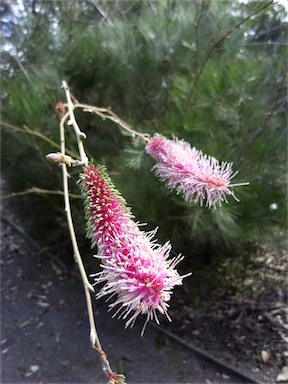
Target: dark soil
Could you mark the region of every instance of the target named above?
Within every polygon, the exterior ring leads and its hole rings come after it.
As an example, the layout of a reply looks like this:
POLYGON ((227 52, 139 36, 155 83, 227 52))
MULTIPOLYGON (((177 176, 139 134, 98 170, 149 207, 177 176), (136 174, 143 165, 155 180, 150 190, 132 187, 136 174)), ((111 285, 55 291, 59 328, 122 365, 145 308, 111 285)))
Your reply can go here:
MULTIPOLYGON (((254 258, 254 263, 245 270, 245 276, 233 276, 234 289, 238 293, 230 294, 231 281, 222 283, 210 296, 193 307, 188 289, 184 288, 181 293, 177 292, 173 298, 170 312, 173 322, 164 325, 170 330, 182 338, 204 349, 213 355, 261 381, 268 383, 273 383, 280 380, 279 372, 283 371, 287 372, 288 340, 288 327, 287 316, 288 312, 287 299, 287 253, 282 250, 272 251, 266 248, 259 249, 254 258), (257 262, 257 269, 253 268, 257 262)), ((188 283, 193 284, 193 279, 188 283)))

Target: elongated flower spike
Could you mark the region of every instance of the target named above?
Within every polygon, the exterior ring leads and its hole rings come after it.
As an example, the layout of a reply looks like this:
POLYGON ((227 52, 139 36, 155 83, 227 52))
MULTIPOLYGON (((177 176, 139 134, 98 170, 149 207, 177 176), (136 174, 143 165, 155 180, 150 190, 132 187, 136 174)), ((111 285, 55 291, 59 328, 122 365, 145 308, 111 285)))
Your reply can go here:
POLYGON ((165 315, 170 320, 168 311, 170 296, 175 285, 181 285, 184 277, 179 275, 175 267, 182 259, 181 255, 174 258, 168 259, 171 248, 170 242, 166 242, 162 247, 153 240, 156 230, 146 233, 140 230, 138 226, 134 221, 130 208, 126 207, 126 202, 116 189, 106 172, 105 168, 100 166, 96 167, 90 163, 81 176, 80 184, 85 203, 85 215, 87 222, 87 236, 92 240, 92 246, 96 245, 99 249, 96 257, 101 260, 102 271, 94 275, 95 284, 106 282, 95 298, 109 295, 109 299, 115 296, 116 300, 109 305, 110 309, 120 306, 115 314, 126 320, 126 327, 133 326, 138 315, 143 314, 148 315, 141 334, 143 334, 148 321, 154 319, 159 324, 156 310, 165 315))
POLYGON ((221 163, 213 157, 208 156, 190 146, 186 141, 175 138, 172 140, 167 139, 161 135, 155 134, 147 144, 145 148, 146 152, 153 157, 156 161, 153 169, 160 180, 166 183, 167 188, 171 190, 175 189, 178 194, 183 194, 185 200, 189 202, 199 202, 201 206, 205 203, 210 208, 227 201, 226 195, 231 195, 236 201, 240 201, 236 197, 232 188, 238 186, 250 184, 248 183, 229 184, 238 172, 232 173, 232 163, 223 162, 221 163))

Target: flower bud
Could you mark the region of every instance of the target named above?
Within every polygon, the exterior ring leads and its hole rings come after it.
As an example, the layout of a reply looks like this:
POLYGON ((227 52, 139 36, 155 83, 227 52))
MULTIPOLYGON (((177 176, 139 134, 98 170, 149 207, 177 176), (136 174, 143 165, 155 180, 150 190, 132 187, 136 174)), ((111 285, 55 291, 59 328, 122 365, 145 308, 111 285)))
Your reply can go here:
POLYGON ((69 166, 70 167, 72 163, 72 159, 70 156, 66 155, 62 155, 62 154, 58 152, 56 153, 51 153, 47 155, 46 156, 47 160, 54 163, 59 164, 65 164, 69 166))

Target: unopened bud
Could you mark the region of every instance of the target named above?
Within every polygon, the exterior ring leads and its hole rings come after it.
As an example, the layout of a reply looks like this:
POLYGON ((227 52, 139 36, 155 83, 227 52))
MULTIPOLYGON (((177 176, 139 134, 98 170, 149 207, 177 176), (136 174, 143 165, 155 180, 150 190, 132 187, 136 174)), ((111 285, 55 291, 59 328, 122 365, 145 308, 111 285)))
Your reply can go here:
POLYGON ((56 152, 58 153, 51 153, 47 155, 46 156, 47 160, 54 163, 59 164, 65 164, 69 166, 70 167, 72 163, 72 159, 70 156, 61 154, 62 153, 56 152))
POLYGON ((60 99, 55 106, 55 110, 60 118, 60 119, 65 115, 66 109, 64 104, 60 99))

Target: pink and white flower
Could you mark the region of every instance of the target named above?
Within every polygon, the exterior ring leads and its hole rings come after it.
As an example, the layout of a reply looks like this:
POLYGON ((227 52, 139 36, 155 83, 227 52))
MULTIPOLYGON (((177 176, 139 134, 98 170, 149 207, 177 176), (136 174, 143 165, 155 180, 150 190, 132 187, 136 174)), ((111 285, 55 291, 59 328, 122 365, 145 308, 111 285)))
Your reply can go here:
POLYGON ((183 140, 174 139, 170 140, 156 133, 147 144, 145 148, 147 153, 153 157, 156 161, 153 169, 160 180, 165 182, 168 189, 172 190, 175 189, 178 194, 182 193, 186 201, 191 202, 199 202, 201 206, 205 203, 209 207, 214 207, 224 201, 227 202, 226 195, 231 195, 236 201, 240 201, 236 197, 232 188, 237 186, 250 184, 248 183, 229 184, 238 172, 232 173, 232 163, 223 162, 221 163, 213 157, 207 156, 193 147, 183 140))
POLYGON ((126 327, 133 326, 138 315, 143 314, 147 315, 142 334, 149 320, 155 319, 158 324, 157 310, 170 320, 168 313, 169 302, 171 294, 175 285, 181 285, 184 277, 179 275, 175 267, 182 259, 181 255, 168 259, 172 247, 168 241, 162 247, 153 240, 156 230, 146 233, 140 230, 138 226, 133 220, 133 216, 124 199, 116 189, 103 167, 90 164, 81 176, 80 186, 85 200, 85 211, 87 222, 87 235, 92 241, 92 246, 97 245, 98 251, 96 257, 101 260, 102 271, 94 275, 95 284, 105 282, 96 297, 109 296, 109 298, 116 296, 115 302, 109 305, 110 309, 120 306, 115 314, 127 320, 126 327))

